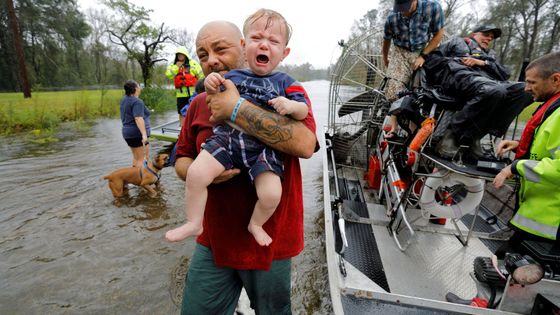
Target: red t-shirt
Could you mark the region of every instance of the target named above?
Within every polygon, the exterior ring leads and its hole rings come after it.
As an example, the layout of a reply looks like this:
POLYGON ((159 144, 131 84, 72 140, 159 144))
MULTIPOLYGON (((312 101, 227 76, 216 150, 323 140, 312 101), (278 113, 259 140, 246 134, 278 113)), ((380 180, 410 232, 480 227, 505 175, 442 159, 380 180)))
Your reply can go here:
MULTIPOLYGON (((213 184, 208 187, 208 196, 203 224, 204 229, 202 234, 196 239, 198 243, 211 248, 216 265, 222 267, 228 267, 236 269, 250 269, 269 270, 272 261, 297 256, 304 248, 303 221, 303 207, 302 182, 299 159, 288 155, 284 155, 284 177, 282 183, 282 197, 279 205, 271 218, 265 223, 264 228, 273 240, 270 246, 259 246, 247 229, 257 198, 254 186, 246 171, 221 184, 213 184)), ((202 144, 212 133, 213 125, 209 122, 210 112, 205 101, 206 92, 195 97, 191 103, 177 143, 177 158, 184 157, 195 158, 200 150, 202 144)), ((316 127, 310 106, 308 117, 302 122, 315 133, 316 127)))

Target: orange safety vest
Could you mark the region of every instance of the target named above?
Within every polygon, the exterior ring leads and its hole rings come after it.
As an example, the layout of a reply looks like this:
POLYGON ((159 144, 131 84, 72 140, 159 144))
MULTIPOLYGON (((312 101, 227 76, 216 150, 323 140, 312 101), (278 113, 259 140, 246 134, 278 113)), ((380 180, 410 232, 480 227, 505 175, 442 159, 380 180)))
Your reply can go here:
POLYGON ((175 88, 182 90, 183 87, 190 87, 195 86, 198 80, 197 78, 190 73, 190 64, 189 66, 187 62, 187 67, 182 66, 178 71, 177 75, 175 76, 174 81, 175 88))

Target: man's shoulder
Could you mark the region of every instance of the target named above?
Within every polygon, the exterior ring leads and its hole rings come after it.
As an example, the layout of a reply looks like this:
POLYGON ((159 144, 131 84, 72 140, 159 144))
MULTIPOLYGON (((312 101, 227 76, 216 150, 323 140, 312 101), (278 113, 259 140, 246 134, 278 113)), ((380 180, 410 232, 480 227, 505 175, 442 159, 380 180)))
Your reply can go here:
POLYGON ((439 1, 433 0, 419 0, 418 7, 418 11, 421 16, 428 16, 433 19, 442 19, 442 23, 444 18, 443 15, 443 9, 439 1))
POLYGON ((400 15, 396 12, 391 11, 387 16, 386 19, 387 22, 391 23, 395 21, 397 21, 397 20, 399 16, 400 15))
POLYGON ((440 5, 439 1, 433 0, 420 0, 418 1, 423 2, 428 6, 436 7, 441 8, 441 3, 440 5))

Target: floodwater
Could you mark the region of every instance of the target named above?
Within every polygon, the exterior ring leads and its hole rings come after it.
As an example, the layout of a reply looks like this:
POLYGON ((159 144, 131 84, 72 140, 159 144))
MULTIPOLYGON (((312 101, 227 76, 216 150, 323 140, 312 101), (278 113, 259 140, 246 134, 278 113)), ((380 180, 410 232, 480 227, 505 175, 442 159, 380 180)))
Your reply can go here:
MULTIPOLYGON (((162 173, 162 189, 157 198, 151 198, 141 189, 131 185, 128 197, 116 203, 102 177, 117 168, 131 165, 131 154, 120 134, 120 119, 100 119, 90 128, 77 128, 75 124, 66 125, 58 135, 61 141, 45 144, 31 143, 22 136, 0 140, 0 314, 177 314, 185 270, 194 247, 194 239, 172 245, 164 240, 165 231, 182 223, 184 216, 184 187, 171 168, 165 168, 162 173)), ((322 160, 319 151, 310 160, 302 160, 305 210, 305 250, 293 260, 293 314, 326 314, 331 312, 323 238, 322 160)), ((304 84, 311 98, 318 127, 318 136, 327 119, 328 81, 315 81, 304 84)), ((176 118, 175 112, 153 116, 151 124, 156 125, 176 118)), ((151 141, 151 155, 169 149, 167 142, 151 141)))

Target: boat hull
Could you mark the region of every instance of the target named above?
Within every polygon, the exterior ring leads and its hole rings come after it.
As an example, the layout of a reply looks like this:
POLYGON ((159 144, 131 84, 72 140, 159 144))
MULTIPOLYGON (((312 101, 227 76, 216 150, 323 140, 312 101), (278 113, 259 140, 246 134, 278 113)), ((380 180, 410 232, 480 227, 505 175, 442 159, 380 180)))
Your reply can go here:
POLYGON ((176 142, 180 133, 181 128, 179 120, 175 120, 177 121, 172 121, 152 128, 150 137, 158 140, 172 142, 176 142))

